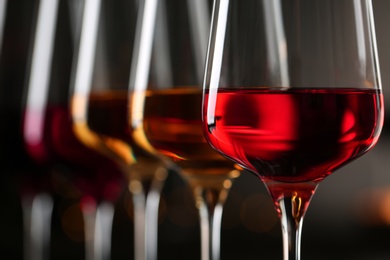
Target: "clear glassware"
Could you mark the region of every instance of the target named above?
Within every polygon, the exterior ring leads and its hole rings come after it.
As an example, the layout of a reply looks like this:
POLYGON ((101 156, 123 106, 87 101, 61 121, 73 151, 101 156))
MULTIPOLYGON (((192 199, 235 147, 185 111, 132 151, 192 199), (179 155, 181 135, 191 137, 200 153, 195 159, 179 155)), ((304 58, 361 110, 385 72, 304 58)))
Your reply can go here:
MULTIPOLYGON (((51 225, 45 225, 45 223, 51 223, 51 220, 54 201, 52 195, 52 190, 45 180, 49 178, 48 171, 40 169, 39 174, 32 168, 30 163, 30 170, 24 170, 21 182, 21 187, 24 228, 24 259, 49 259, 50 255, 51 225)), ((51 20, 56 16, 56 12, 49 14, 55 8, 48 3, 43 1, 40 5, 36 1, 33 6, 37 6, 37 11, 36 20, 32 21, 36 24, 34 33, 33 26, 31 28, 33 46, 30 47, 30 56, 36 55, 38 51, 31 51, 35 47, 42 45, 43 36, 43 32, 46 33, 54 28, 55 22, 44 28, 43 21, 51 20)), ((26 154, 34 161, 34 160, 26 147, 28 143, 25 138, 25 132, 23 128, 25 124, 25 100, 20 102, 22 107, 21 118, 22 131, 21 138, 26 154)), ((21 88, 24 93, 28 88, 34 73, 28 70, 26 84, 21 88)), ((37 62, 37 58, 30 58, 31 65, 25 67, 31 70, 33 63, 37 62)), ((48 44, 52 43, 53 32, 47 35, 48 44)))
POLYGON ((285 260, 300 259, 301 237, 303 218, 319 183, 336 170, 367 152, 377 143, 383 124, 384 111, 371 0, 246 0, 215 0, 214 6, 204 85, 203 114, 204 133, 209 143, 218 151, 255 175, 265 184, 273 200, 277 212, 281 220, 283 239, 283 255, 285 260))
POLYGON ((86 0, 82 17, 82 26, 77 54, 74 60, 71 99, 71 105, 74 131, 81 142, 108 158, 117 164, 126 180, 132 197, 134 232, 134 260, 157 259, 158 217, 158 211, 161 191, 167 176, 168 170, 158 157, 138 145, 136 132, 128 125, 128 90, 135 30, 138 13, 145 7, 145 1, 112 0, 86 0))
POLYGON ((208 144, 203 135, 201 115, 202 84, 205 58, 210 25, 211 1, 203 0, 169 0, 155 1, 145 1, 145 7, 138 17, 137 36, 135 45, 130 79, 129 94, 130 100, 129 104, 130 110, 129 124, 136 136, 135 140, 142 147, 162 157, 162 161, 169 164, 173 163, 179 167, 178 172, 187 181, 193 192, 200 219, 201 237, 201 260, 220 259, 220 233, 223 205, 228 195, 233 179, 239 176, 241 168, 214 151, 208 144))
POLYGON ((30 56, 24 93, 22 133, 24 146, 27 153, 41 171, 44 177, 36 180, 30 178, 39 186, 47 185, 49 194, 39 194, 35 196, 31 205, 31 218, 32 247, 26 254, 32 259, 49 259, 54 253, 49 251, 50 231, 53 226, 46 224, 52 222, 53 196, 58 202, 76 201, 80 206, 84 219, 85 258, 89 260, 96 259, 109 259, 111 237, 99 235, 99 230, 110 230, 111 224, 105 224, 113 220, 113 204, 120 195, 124 187, 124 178, 119 170, 113 162, 85 145, 78 140, 73 130, 70 105, 70 96, 73 56, 79 36, 80 12, 83 6, 73 1, 41 0, 36 3, 36 11, 30 51, 30 56), (37 246, 35 241, 40 241, 37 246))
MULTIPOLYGON (((50 227, 41 224, 49 222, 54 201, 48 194, 48 187, 44 185, 36 185, 46 177, 34 164, 25 151, 20 126, 22 119, 22 107, 23 93, 29 53, 29 42, 32 35, 35 1, 15 1, 0 0, 0 103, 1 117, 4 122, 0 128, 0 134, 3 138, 0 149, 2 168, 1 180, 2 190, 10 190, 15 189, 22 209, 22 219, 23 239, 20 244, 20 256, 15 256, 13 252, 3 252, 10 257, 23 258, 27 260, 40 259, 48 259, 51 233, 50 227)), ((14 211, 13 220, 18 220, 18 215, 14 211)), ((8 214, 12 214, 9 208, 8 214)), ((3 228, 4 233, 8 231, 3 228)))

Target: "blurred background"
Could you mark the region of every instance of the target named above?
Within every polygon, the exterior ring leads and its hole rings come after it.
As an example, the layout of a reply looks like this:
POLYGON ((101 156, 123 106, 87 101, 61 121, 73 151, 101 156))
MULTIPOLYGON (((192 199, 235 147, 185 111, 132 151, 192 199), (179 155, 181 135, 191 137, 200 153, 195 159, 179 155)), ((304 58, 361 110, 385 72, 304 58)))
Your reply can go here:
MULTIPOLYGON (((339 170, 321 183, 306 215, 303 227, 302 259, 336 259, 373 260, 390 259, 390 125, 386 123, 390 114, 390 71, 390 37, 388 31, 390 24, 390 0, 373 0, 379 57, 386 108, 385 126, 378 145, 366 155, 339 170)), ((35 0, 0 0, 0 26, 0 47, 0 197, 1 201, 0 220, 0 259, 23 259, 23 214, 20 193, 21 182, 28 187, 20 176, 27 172, 33 177, 38 170, 25 153, 20 131, 21 105, 23 99, 27 65, 29 61, 29 45, 32 41, 31 26, 34 16, 35 0)), ((221 259, 282 259, 282 245, 280 225, 270 198, 267 194, 264 185, 251 174, 245 172, 235 182, 225 205, 222 226, 221 259)), ((200 236, 198 216, 190 190, 176 172, 170 172, 163 190, 159 218, 159 259, 200 259, 200 236)), ((84 225, 79 203, 70 196, 64 197, 62 191, 55 191, 51 232, 50 259, 84 259, 85 247, 84 225)), ((120 198, 115 205, 115 210, 112 239, 112 259, 133 259, 133 240, 132 211, 130 195, 124 190, 120 198)))

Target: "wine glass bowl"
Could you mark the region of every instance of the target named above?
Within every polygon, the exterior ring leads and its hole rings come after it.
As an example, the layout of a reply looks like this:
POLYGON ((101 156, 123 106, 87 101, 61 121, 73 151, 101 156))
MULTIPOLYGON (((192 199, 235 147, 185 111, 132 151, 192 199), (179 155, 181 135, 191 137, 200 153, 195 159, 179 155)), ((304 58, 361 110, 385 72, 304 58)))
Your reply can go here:
POLYGON ((207 140, 214 149, 259 177, 268 189, 282 222, 284 253, 284 259, 300 259, 300 245, 302 220, 319 183, 336 170, 369 151, 377 143, 383 124, 384 110, 371 1, 337 1, 333 0, 295 1, 230 1, 218 0, 214 3, 212 28, 206 64, 202 113, 204 132, 207 140))

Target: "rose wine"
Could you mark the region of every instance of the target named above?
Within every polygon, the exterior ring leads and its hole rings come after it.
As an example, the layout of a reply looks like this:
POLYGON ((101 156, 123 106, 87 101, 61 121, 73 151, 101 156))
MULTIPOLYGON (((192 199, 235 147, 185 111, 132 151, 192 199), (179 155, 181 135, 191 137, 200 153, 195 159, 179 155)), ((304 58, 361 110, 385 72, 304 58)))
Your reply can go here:
POLYGON ((63 176, 68 177, 70 182, 85 195, 90 195, 97 199, 115 200, 122 190, 121 185, 123 177, 120 172, 112 162, 84 145, 78 140, 73 131, 72 126, 72 122, 69 111, 69 106, 55 104, 39 109, 34 109, 30 108, 25 111, 23 130, 26 149, 32 159, 39 165, 47 169, 55 169, 63 174, 63 176))
POLYGON ((145 134, 151 144, 155 148, 161 153, 171 158, 179 166, 183 169, 193 174, 226 174, 234 168, 234 163, 223 157, 208 145, 203 133, 201 113, 202 95, 202 90, 197 88, 177 88, 179 89, 157 90, 151 90, 146 93, 144 112, 144 128, 145 134))
POLYGON ((214 148, 240 165, 256 174, 265 182, 292 183, 318 181, 330 174, 336 169, 365 153, 376 144, 383 124, 383 97, 379 90, 371 89, 298 89, 275 90, 274 89, 219 89, 217 93, 210 94, 206 92, 203 109, 204 125, 206 137, 214 148))

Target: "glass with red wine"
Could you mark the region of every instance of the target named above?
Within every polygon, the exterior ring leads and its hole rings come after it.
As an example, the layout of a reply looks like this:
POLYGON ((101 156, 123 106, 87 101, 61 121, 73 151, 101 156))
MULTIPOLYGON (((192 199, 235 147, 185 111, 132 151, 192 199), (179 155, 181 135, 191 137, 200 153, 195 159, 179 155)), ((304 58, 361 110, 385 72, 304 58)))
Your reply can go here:
MULTIPOLYGON (((73 129, 70 102, 71 85, 73 58, 78 43, 80 22, 83 6, 72 1, 42 0, 36 3, 35 26, 33 31, 30 52, 30 60, 26 85, 24 90, 25 98, 23 105, 23 120, 22 131, 24 146, 29 156, 40 169, 44 177, 40 178, 32 176, 28 179, 40 186, 46 185, 52 197, 59 198, 58 204, 66 205, 69 201, 80 206, 80 213, 83 217, 84 222, 83 238, 76 238, 85 241, 83 251, 86 259, 109 259, 110 255, 111 231, 111 224, 114 212, 114 204, 121 194, 125 186, 124 178, 116 164, 96 151, 87 146, 78 139, 73 129)), ((46 214, 32 208, 32 228, 46 227, 49 231, 52 227, 46 223, 52 223, 52 208, 45 206, 46 214), (39 220, 39 215, 43 220, 39 220)), ((43 256, 35 255, 34 250, 29 257, 33 259, 48 259, 52 257, 56 258, 56 252, 45 251, 43 256)), ((68 257, 74 257, 78 252, 67 250, 68 257)), ((65 216, 59 215, 60 221, 67 224, 65 216)), ((57 242, 52 238, 53 244, 57 242)), ((51 244, 50 248, 56 247, 51 244)))
POLYGON ((285 260, 300 260, 302 223, 311 200, 319 184, 334 172, 372 149, 378 141, 383 124, 384 111, 371 0, 252 0, 216 0, 214 4, 212 25, 206 65, 203 101, 203 127, 206 138, 213 148, 259 178, 265 185, 274 202, 275 208, 281 220, 283 244, 283 256, 285 260))
POLYGON ((240 175, 241 168, 212 149, 204 138, 202 127, 201 109, 202 101, 202 84, 210 25, 211 1, 205 0, 163 0, 154 2, 153 9, 149 5, 140 15, 138 20, 136 44, 134 51, 129 90, 130 110, 129 125, 135 129, 135 133, 142 138, 136 139, 139 145, 160 156, 165 163, 170 164, 174 163, 180 176, 187 182, 194 196, 195 205, 199 212, 200 228, 200 259, 205 260, 211 259, 216 260, 220 259, 220 248, 221 224, 223 207, 234 179, 240 175))

